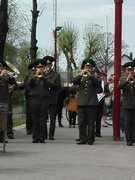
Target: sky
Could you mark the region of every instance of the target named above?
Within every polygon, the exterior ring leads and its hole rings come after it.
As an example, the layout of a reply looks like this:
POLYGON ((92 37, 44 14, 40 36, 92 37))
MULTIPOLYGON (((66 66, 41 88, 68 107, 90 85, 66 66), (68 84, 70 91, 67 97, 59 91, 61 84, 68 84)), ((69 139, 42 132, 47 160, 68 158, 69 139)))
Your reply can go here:
MULTIPOLYGON (((37 0, 38 2, 38 10, 43 11, 42 13, 38 19, 37 28, 37 37, 38 41, 37 45, 42 48, 49 49, 47 48, 53 47, 54 40, 53 37, 52 30, 55 29, 56 18, 57 20, 57 26, 62 26, 65 22, 67 23, 68 22, 72 23, 82 32, 87 24, 91 24, 91 23, 99 25, 102 28, 104 32, 110 32, 114 34, 114 27, 115 5, 114 0, 57 0, 57 18, 56 17, 55 19, 53 8, 54 10, 54 5, 56 0, 37 0)), ((133 57, 135 57, 135 4, 135 0, 123 0, 122 9, 122 39, 128 46, 129 44, 128 52, 133 52, 133 57)), ((19 1, 20 10, 25 14, 29 15, 31 18, 31 14, 30 10, 32 9, 32 0, 17 0, 15 1, 19 1)))

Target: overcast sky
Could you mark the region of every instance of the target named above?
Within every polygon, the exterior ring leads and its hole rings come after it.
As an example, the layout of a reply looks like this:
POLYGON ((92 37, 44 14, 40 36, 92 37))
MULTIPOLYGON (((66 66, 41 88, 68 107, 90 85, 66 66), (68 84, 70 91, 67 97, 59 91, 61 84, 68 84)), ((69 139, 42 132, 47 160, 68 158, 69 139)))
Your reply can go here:
MULTIPOLYGON (((61 26, 65 22, 71 22, 80 29, 80 33, 83 30, 86 24, 91 23, 98 24, 99 26, 103 26, 103 31, 107 32, 106 31, 106 27, 108 32, 112 32, 114 35, 114 17, 115 5, 114 0, 57 0, 57 26, 61 26), (106 19, 107 15, 108 17, 108 22, 106 19)), ((42 10, 43 6, 45 8, 41 16, 39 17, 37 27, 37 33, 38 45, 42 48, 46 48, 53 47, 53 41, 52 30, 55 29, 55 21, 53 18, 54 12, 53 14, 54 1, 56 0, 37 0, 38 2, 38 10, 42 10)), ((135 4, 135 0, 123 0, 122 9, 122 20, 123 18, 122 27, 122 39, 123 39, 125 43, 129 45, 129 52, 133 52, 133 57, 135 57, 135 4)), ((20 1, 20 8, 23 12, 28 14, 31 16, 30 10, 32 9, 32 0, 17 0, 15 1, 20 1)))

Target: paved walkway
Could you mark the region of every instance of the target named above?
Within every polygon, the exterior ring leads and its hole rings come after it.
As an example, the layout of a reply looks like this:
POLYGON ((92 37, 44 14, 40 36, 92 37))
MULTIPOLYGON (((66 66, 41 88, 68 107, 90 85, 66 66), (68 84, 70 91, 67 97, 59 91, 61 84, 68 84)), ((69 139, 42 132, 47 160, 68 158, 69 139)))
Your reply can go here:
POLYGON ((112 135, 113 133, 112 127, 110 125, 108 128, 102 127, 102 138, 96 138, 95 144, 93 146, 87 145, 77 145, 75 139, 78 138, 78 128, 68 128, 68 122, 64 116, 63 122, 64 128, 59 128, 56 123, 56 128, 55 141, 46 140, 46 144, 32 144, 32 137, 27 135, 26 135, 24 126, 15 129, 15 140, 9 140, 9 142, 6 146, 6 153, 0 152, 0 179, 3 180, 44 180, 107 180, 135 180, 135 146, 127 147, 125 141, 113 141, 112 135))

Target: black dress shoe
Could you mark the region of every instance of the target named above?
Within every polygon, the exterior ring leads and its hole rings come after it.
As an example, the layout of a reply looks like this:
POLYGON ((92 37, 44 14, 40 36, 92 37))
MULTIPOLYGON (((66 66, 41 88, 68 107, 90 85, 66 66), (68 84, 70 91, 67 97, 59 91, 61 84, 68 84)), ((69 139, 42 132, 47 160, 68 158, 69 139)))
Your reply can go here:
POLYGON ((52 137, 48 138, 51 140, 56 140, 52 137))
POLYGON ((7 135, 9 139, 14 139, 14 137, 11 133, 11 135, 7 135))
POLYGON ((87 143, 85 142, 81 142, 81 141, 76 144, 81 145, 83 145, 87 143))
MULTIPOLYGON (((0 139, 0 143, 4 143, 4 140, 0 139)), ((5 143, 8 143, 7 139, 6 141, 5 139, 5 143)))
POLYGON ((127 142, 127 146, 132 146, 132 142, 127 142))
POLYGON ((29 131, 28 130, 27 135, 31 135, 32 133, 33 132, 29 131))
POLYGON ((38 140, 33 140, 32 143, 38 143, 40 141, 38 140))
POLYGON ((40 143, 45 143, 45 141, 43 140, 39 140, 40 143))
POLYGON ((88 145, 93 145, 95 143, 92 141, 88 141, 88 145))
POLYGON ((102 137, 100 133, 96 133, 96 135, 95 133, 96 137, 102 137))
POLYGON ((65 127, 61 124, 59 124, 59 127, 65 127))
POLYGON ((80 141, 80 138, 79 138, 77 139, 76 140, 76 141, 80 141))

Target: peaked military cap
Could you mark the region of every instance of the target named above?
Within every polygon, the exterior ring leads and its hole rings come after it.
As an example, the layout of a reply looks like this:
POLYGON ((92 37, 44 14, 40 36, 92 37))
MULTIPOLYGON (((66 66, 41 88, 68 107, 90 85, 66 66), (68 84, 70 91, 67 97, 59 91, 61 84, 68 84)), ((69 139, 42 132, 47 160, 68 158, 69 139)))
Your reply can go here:
POLYGON ((46 56, 42 58, 44 59, 43 60, 47 61, 46 62, 46 64, 51 64, 56 60, 51 56, 46 56))
POLYGON ((35 65, 34 63, 30 63, 28 66, 29 71, 30 70, 34 70, 32 71, 36 70, 35 65))
POLYGON ((0 60, 0 66, 7 66, 7 64, 1 57, 0 60))
POLYGON ((34 63, 34 66, 37 67, 42 67, 46 66, 46 61, 42 59, 36 59, 34 63))
POLYGON ((126 62, 123 66, 124 68, 129 69, 133 69, 135 67, 135 63, 132 61, 133 62, 129 61, 131 62, 126 62))
POLYGON ((84 60, 83 60, 81 68, 83 69, 85 65, 90 65, 88 66, 95 67, 96 66, 95 62, 91 59, 86 59, 84 60))

